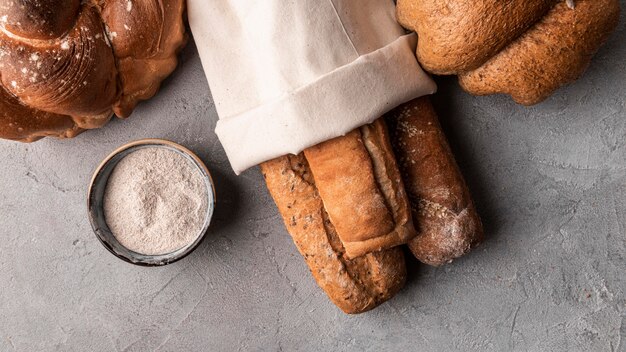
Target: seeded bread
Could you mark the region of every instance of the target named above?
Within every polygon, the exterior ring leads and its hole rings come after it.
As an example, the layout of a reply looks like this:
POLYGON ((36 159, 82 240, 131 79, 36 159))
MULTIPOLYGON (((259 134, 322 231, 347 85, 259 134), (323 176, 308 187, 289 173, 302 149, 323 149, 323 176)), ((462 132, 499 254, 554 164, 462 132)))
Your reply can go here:
POLYGON ((403 287, 406 279, 406 271, 402 249, 398 247, 366 254, 353 259, 347 257, 344 248, 326 211, 307 161, 302 154, 285 156, 260 164, 269 190, 275 202, 287 228, 298 250, 303 256, 319 286, 324 290, 333 303, 345 312, 350 314, 359 313, 372 309, 393 296, 403 287))

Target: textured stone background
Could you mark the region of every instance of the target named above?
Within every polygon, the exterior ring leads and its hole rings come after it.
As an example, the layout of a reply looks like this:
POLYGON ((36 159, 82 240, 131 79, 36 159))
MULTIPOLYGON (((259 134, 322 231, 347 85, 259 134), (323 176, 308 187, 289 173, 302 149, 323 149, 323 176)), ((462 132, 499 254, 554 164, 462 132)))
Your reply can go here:
POLYGON ((435 103, 486 225, 488 240, 479 250, 452 264, 435 270, 409 260, 410 279, 404 290, 391 301, 364 315, 346 316, 333 306, 318 288, 283 227, 257 169, 235 178, 213 131, 217 118, 193 43, 183 52, 181 65, 155 99, 141 105, 128 121, 114 121, 104 128, 67 141, 48 139, 29 145, 0 141, 0 351, 62 350, 67 351, 299 350, 558 351, 626 351, 626 77, 626 22, 622 14, 622 23, 583 78, 538 106, 524 109, 502 96, 478 98, 465 95, 452 78, 439 79, 440 90, 435 103), (164 268, 145 268, 128 265, 109 254, 96 240, 87 221, 85 196, 92 170, 111 150, 128 141, 148 137, 168 138, 196 150, 214 173, 219 201, 213 224, 202 246, 187 259, 164 268))

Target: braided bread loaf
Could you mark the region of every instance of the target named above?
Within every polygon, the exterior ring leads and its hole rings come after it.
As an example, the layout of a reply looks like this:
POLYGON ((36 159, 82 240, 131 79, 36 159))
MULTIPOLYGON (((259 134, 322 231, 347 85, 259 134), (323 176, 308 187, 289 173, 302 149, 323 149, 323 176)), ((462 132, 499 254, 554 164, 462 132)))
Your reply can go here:
POLYGON ((417 52, 418 59, 426 70, 436 74, 458 74, 462 87, 472 94, 481 95, 504 93, 511 95, 516 102, 527 105, 535 104, 545 99, 561 86, 575 80, 585 71, 593 56, 615 28, 619 20, 619 0, 485 0, 477 1, 461 0, 397 0, 397 16, 400 23, 406 28, 416 31, 419 38, 417 52))
POLYGON ((121 117, 128 117, 137 103, 154 95, 163 79, 173 71, 177 63, 176 55, 186 42, 185 28, 183 20, 184 0, 8 0, 0 3, 0 138, 24 141, 33 141, 46 136, 72 137, 84 130, 100 127, 106 123, 114 113, 121 117))

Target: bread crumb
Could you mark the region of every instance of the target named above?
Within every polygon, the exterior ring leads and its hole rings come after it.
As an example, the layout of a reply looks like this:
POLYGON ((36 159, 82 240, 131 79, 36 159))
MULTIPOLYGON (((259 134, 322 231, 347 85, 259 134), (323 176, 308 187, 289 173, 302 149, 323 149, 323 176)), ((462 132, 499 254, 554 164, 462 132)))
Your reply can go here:
POLYGON ((575 7, 575 5, 574 0, 566 0, 566 2, 567 6, 571 9, 574 9, 575 7))

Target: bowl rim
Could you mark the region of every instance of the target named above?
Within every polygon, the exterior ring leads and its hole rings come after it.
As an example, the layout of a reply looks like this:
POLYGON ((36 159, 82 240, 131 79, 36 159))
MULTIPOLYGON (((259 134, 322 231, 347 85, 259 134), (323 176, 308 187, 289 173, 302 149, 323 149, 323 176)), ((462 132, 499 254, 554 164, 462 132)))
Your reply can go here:
MULTIPOLYGON (((169 140, 156 138, 146 138, 129 142, 120 146, 108 154, 99 164, 95 169, 90 180, 87 195, 87 210, 88 216, 92 230, 99 241, 108 251, 119 259, 131 264, 147 267, 157 267, 162 266, 176 262, 184 258, 193 252, 204 239, 214 213, 214 209, 216 202, 216 198, 214 182, 212 176, 204 162, 191 150, 175 142, 169 140), (167 147, 172 148, 185 155, 191 158, 199 169, 208 186, 207 196, 210 196, 207 212, 207 218, 200 233, 191 245, 177 256, 170 258, 166 258, 159 262, 145 262, 138 260, 133 260, 115 250, 102 235, 99 230, 99 226, 93 214, 93 210, 96 205, 93 201, 95 183, 106 165, 115 157, 119 154, 129 149, 140 146, 151 146, 162 147, 167 147)), ((167 254, 157 255, 147 255, 127 249, 144 257, 154 257, 167 256, 167 254)))

